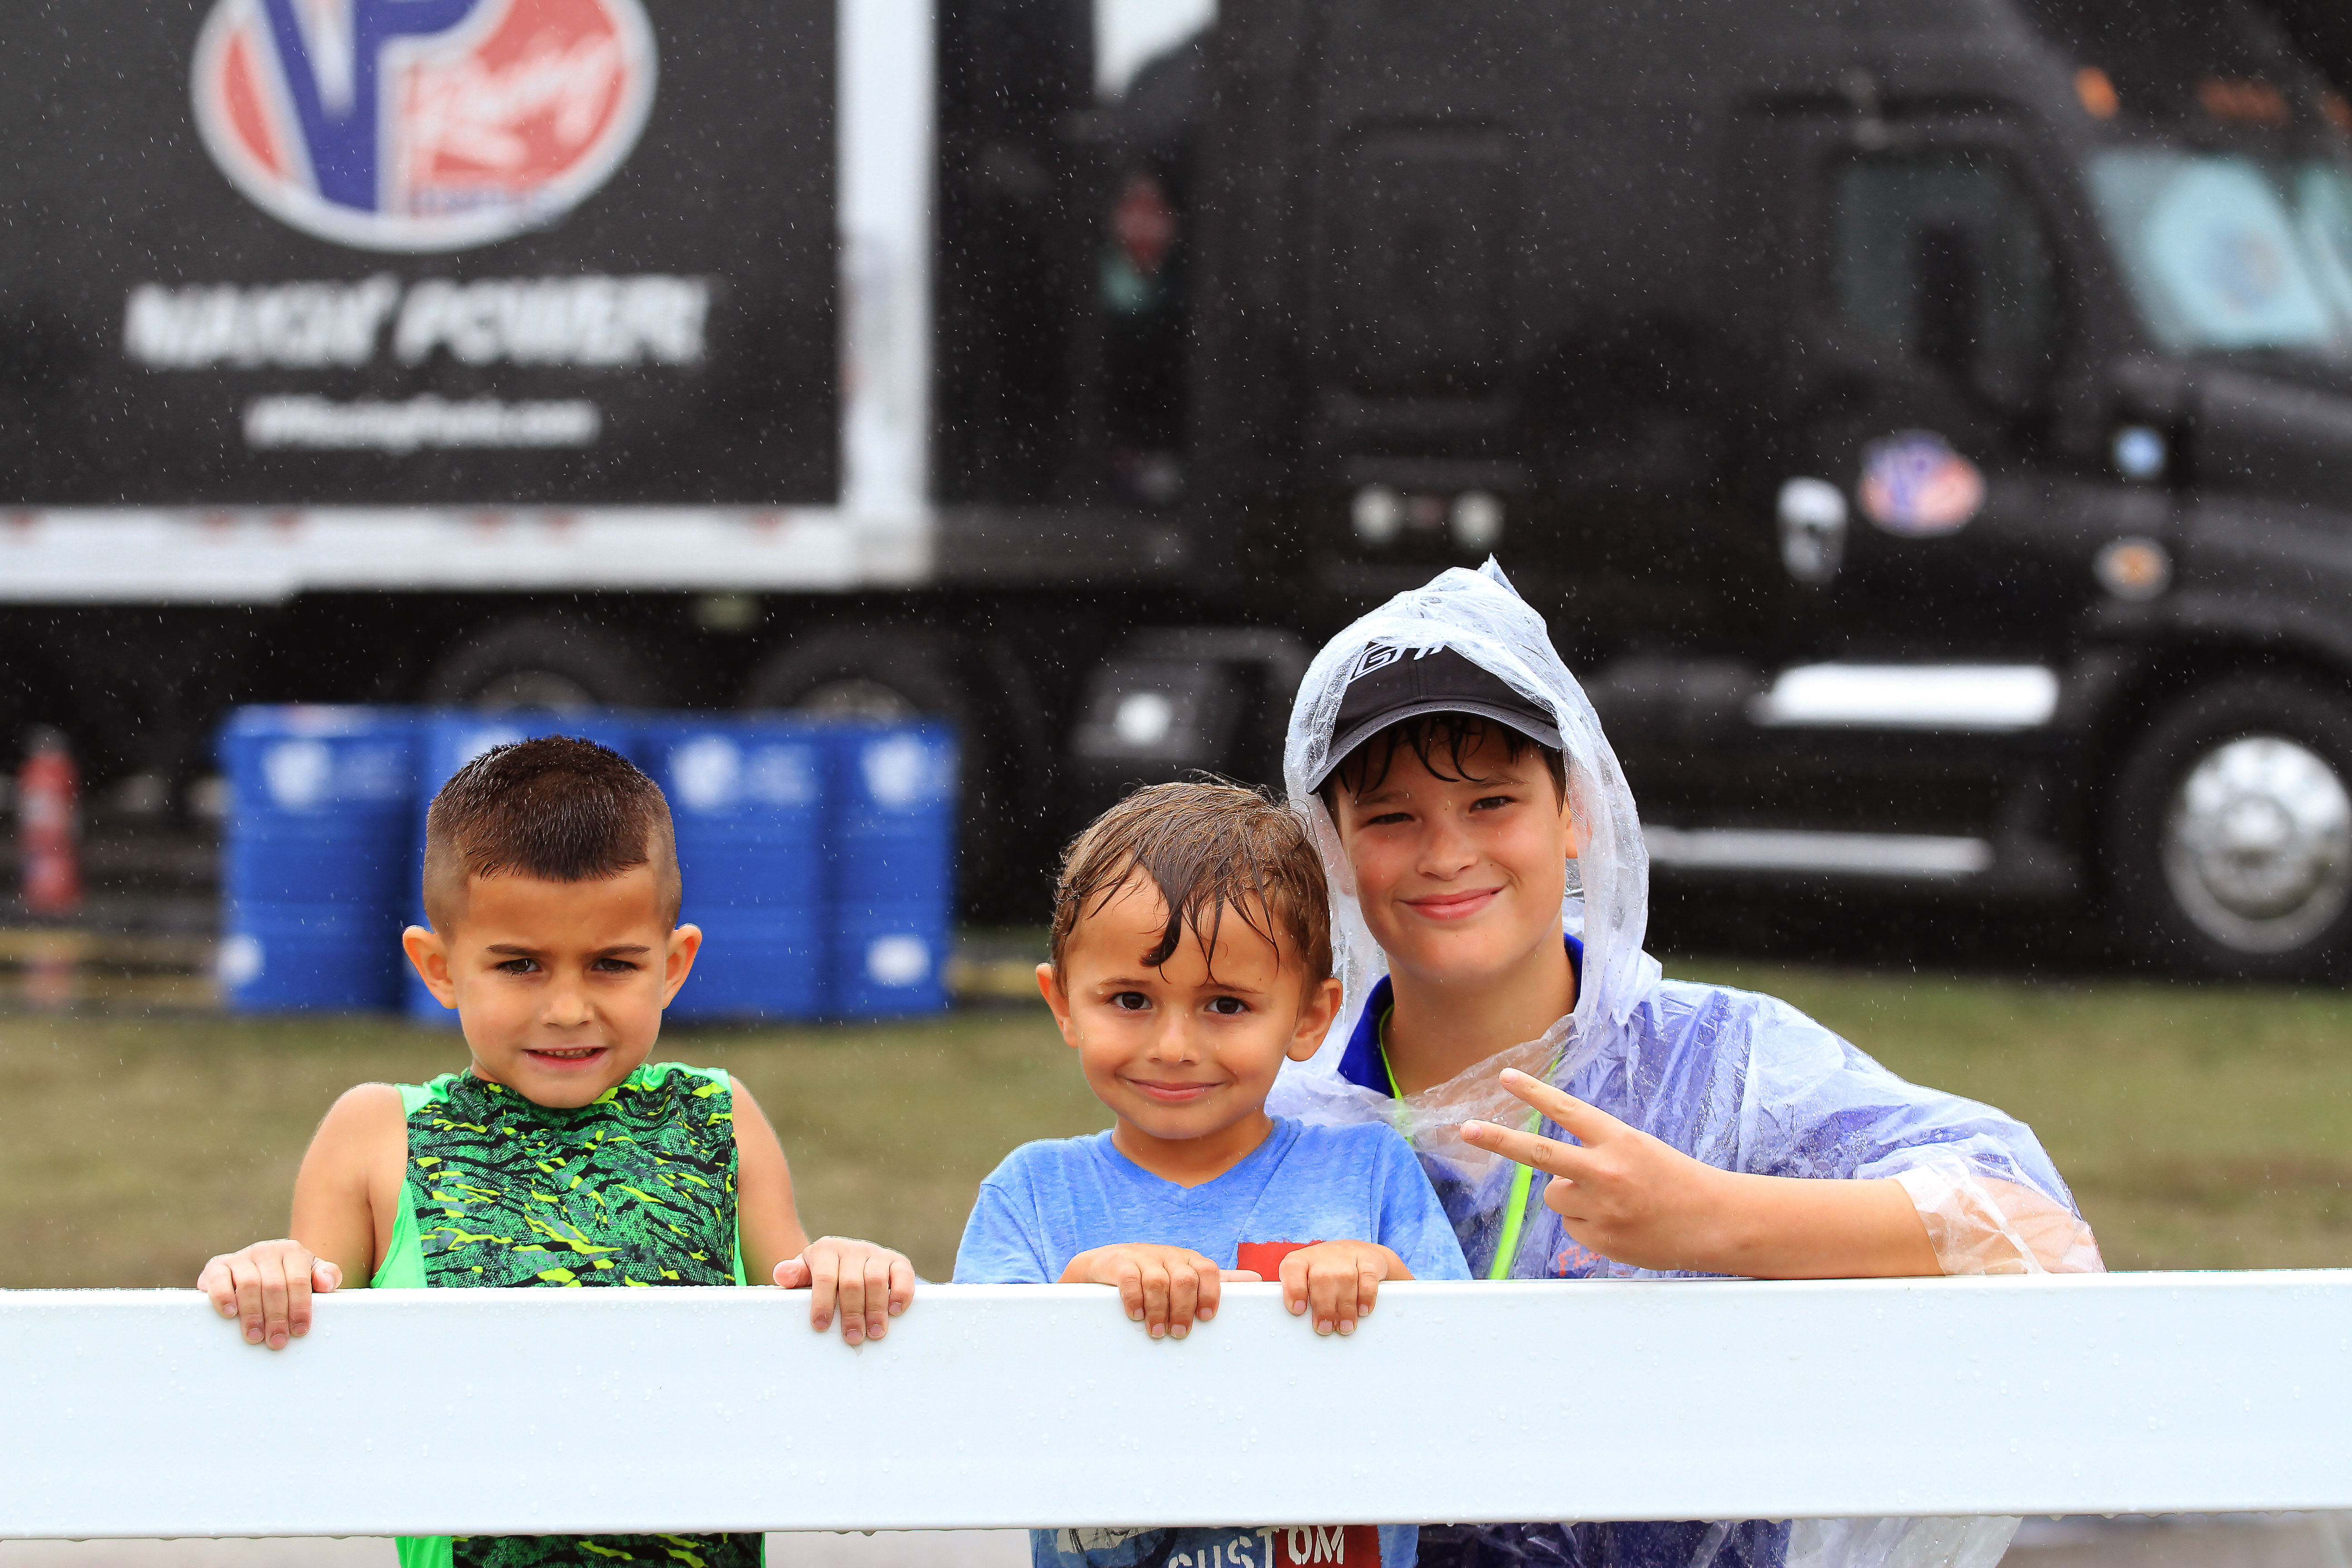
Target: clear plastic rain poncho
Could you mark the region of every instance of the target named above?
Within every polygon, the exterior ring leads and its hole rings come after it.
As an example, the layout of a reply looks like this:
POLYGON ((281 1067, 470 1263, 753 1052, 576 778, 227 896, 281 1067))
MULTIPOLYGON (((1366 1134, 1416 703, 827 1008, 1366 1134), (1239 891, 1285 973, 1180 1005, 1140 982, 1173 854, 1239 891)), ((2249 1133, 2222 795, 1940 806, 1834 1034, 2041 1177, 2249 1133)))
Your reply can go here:
MULTIPOLYGON (((1284 771, 1292 802, 1307 816, 1332 888, 1334 958, 1346 992, 1340 1023, 1312 1060, 1286 1066, 1268 1109, 1312 1122, 1391 1121, 1413 1142, 1454 1218, 1475 1273, 1490 1270, 1516 1167, 1460 1140, 1460 1124, 1473 1118, 1522 1126, 1530 1113, 1496 1081, 1503 1067, 1517 1067, 1711 1165, 1742 1173, 1817 1178, 1895 1178, 1913 1199, 1946 1273, 2091 1272, 2104 1266, 2063 1183, 2029 1128, 1991 1108, 1906 1082, 1798 1010, 1766 995, 1665 979, 1644 949, 1649 863, 1633 798, 1591 703, 1555 652, 1545 626, 1491 561, 1482 572, 1453 569, 1362 617, 1322 649, 1302 682, 1288 731, 1284 771), (1434 651, 1454 649, 1553 713, 1562 740, 1581 857, 1570 863, 1563 924, 1583 945, 1575 1009, 1539 1038, 1511 1046, 1445 1083, 1399 1100, 1347 1080, 1339 1061, 1388 967, 1360 912, 1334 822, 1307 784, 1323 771, 1343 692, 1369 650, 1434 651)), ((1486 1568, 1984 1568, 2000 1558, 2015 1521, 1971 1520, 1501 1526, 1429 1532, 1425 1556, 1486 1568)), ((1655 1278, 1580 1247, 1538 1195, 1529 1201, 1510 1278, 1655 1278)))

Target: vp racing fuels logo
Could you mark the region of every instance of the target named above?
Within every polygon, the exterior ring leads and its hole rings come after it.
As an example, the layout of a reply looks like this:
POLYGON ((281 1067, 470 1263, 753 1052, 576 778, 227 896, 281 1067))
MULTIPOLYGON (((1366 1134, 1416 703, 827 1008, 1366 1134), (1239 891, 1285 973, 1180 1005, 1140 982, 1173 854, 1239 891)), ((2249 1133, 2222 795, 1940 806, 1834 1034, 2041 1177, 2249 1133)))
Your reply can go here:
POLYGON ((217 0, 198 41, 191 86, 197 125, 213 157, 242 193, 283 222, 324 239, 376 251, 436 252, 487 243, 554 220, 598 187, 632 151, 651 105, 656 65, 651 30, 637 0, 217 0))
POLYGON ((1949 534, 1966 526, 1981 510, 1987 498, 1987 485, 1980 470, 1938 434, 1912 429, 1874 443, 1864 450, 1858 493, 1864 513, 1883 531, 1899 537, 1924 539, 1949 534))

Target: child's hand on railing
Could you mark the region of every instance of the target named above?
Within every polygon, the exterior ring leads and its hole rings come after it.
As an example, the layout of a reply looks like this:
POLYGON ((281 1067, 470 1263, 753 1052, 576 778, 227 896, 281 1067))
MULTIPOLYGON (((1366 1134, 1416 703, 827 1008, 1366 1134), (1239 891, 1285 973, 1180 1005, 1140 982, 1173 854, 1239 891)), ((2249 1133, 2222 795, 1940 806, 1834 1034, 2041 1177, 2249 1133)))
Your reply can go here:
POLYGON ((1316 1243, 1287 1253, 1278 1268, 1286 1309, 1295 1315, 1309 1313, 1317 1334, 1351 1334, 1359 1319, 1371 1313, 1381 1279, 1412 1279, 1411 1271, 1394 1250, 1374 1243, 1342 1240, 1316 1243))
POLYGON ((901 1254, 867 1241, 826 1236, 809 1244, 797 1257, 783 1260, 773 1268, 773 1283, 782 1289, 813 1290, 810 1317, 813 1330, 824 1333, 831 1325, 837 1308, 844 1342, 852 1345, 886 1337, 887 1319, 903 1313, 914 1296, 917 1280, 909 1260, 901 1254))
POLYGON ((1247 1270, 1222 1270, 1214 1261, 1188 1248, 1153 1244, 1119 1244, 1082 1252, 1071 1260, 1058 1282, 1106 1285, 1118 1289, 1123 1309, 1130 1321, 1145 1324, 1150 1338, 1184 1338, 1195 1321, 1206 1322, 1215 1316, 1223 1281, 1259 1282, 1261 1276, 1247 1270))
POLYGON ((342 1279, 341 1266, 318 1257, 294 1239, 278 1239, 255 1243, 235 1253, 213 1257, 201 1272, 195 1288, 207 1293, 222 1317, 241 1318, 246 1342, 283 1350, 292 1338, 307 1335, 312 1322, 312 1295, 337 1290, 342 1279))

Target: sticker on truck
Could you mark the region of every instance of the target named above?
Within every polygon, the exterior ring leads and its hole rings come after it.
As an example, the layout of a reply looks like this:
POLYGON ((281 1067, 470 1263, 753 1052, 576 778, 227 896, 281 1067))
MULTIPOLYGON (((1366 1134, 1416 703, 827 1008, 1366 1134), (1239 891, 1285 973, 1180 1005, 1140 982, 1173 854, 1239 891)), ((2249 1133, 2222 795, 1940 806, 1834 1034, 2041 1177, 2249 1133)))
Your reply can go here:
POLYGON ((1928 539, 1959 531, 1975 517, 1986 500, 1986 484, 1979 468, 1938 434, 1912 429, 1874 443, 1864 450, 1858 495, 1864 513, 1880 530, 1902 537, 1928 539))
POLYGON ((637 0, 216 0, 197 43, 191 86, 196 121, 210 153, 237 190, 284 223, 332 243, 381 251, 446 251, 494 241, 555 220, 600 186, 634 149, 652 102, 656 63, 652 31, 637 0))

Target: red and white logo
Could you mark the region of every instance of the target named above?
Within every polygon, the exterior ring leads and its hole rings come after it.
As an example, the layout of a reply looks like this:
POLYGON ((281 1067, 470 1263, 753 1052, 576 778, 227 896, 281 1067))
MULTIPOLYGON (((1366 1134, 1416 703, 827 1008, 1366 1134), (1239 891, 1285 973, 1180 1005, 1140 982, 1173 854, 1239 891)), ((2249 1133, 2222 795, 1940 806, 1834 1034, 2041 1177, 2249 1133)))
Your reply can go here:
POLYGON ((196 47, 192 89, 196 121, 210 153, 240 192, 285 223, 329 241, 377 251, 441 251, 486 243, 554 221, 598 187, 632 152, 651 107, 656 69, 652 31, 637 0, 216 0, 196 47))
POLYGON ((1885 531, 1906 538, 1930 538, 1952 533, 1970 522, 1987 500, 1987 486, 1981 471, 1938 434, 1916 430, 1902 432, 1874 443, 1865 449, 1858 493, 1865 516, 1885 531))

